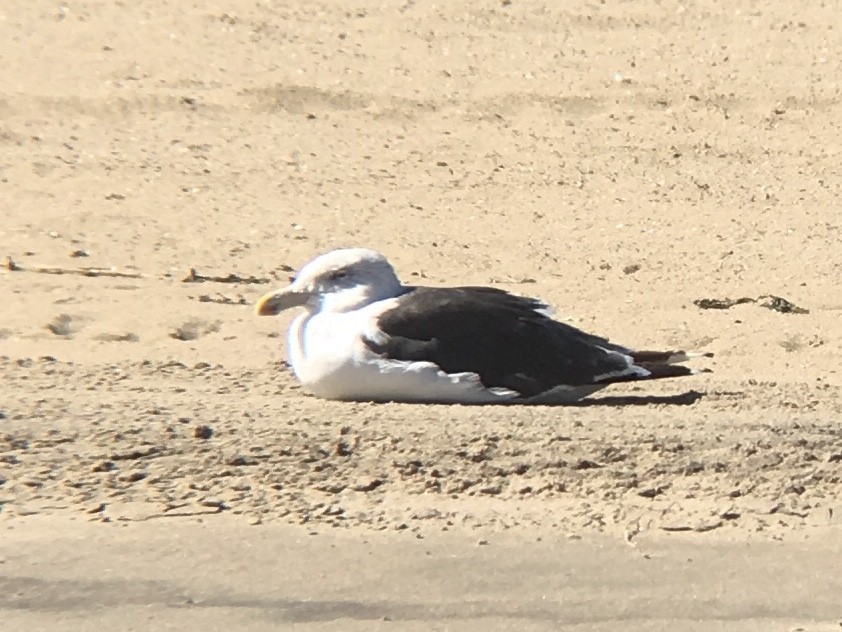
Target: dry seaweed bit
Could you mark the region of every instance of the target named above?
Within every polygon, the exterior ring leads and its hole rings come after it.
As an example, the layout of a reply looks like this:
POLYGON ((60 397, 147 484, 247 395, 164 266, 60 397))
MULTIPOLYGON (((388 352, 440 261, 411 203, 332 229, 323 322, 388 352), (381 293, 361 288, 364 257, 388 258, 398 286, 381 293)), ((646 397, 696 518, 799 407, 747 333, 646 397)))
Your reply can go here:
POLYGON ((187 274, 182 280, 183 283, 201 283, 205 282, 226 283, 264 284, 270 283, 269 279, 252 276, 243 277, 233 273, 223 276, 204 275, 197 273, 196 268, 190 267, 187 274))
POLYGON ((758 298, 758 304, 769 309, 782 313, 805 314, 809 313, 809 310, 800 307, 785 299, 784 298, 772 295, 767 295, 758 298))
POLYGON ((91 277, 141 278, 146 276, 138 272, 123 271, 110 268, 87 267, 77 268, 69 268, 58 266, 50 266, 32 265, 22 266, 18 264, 10 257, 7 257, 2 267, 9 272, 28 272, 45 274, 62 275, 67 274, 91 277))
POLYGON ((754 302, 754 299, 745 297, 740 299, 724 299, 706 298, 694 300, 693 303, 701 309, 716 309, 721 310, 728 309, 736 305, 745 303, 754 302))
POLYGON ((721 310, 728 309, 736 305, 750 303, 754 303, 766 308, 780 313, 803 314, 809 313, 809 310, 802 308, 787 300, 781 297, 773 295, 763 295, 756 298, 744 297, 733 299, 723 298, 725 299, 707 298, 699 299, 692 301, 696 306, 702 309, 717 309, 721 310))
POLYGON ((228 305, 247 305, 248 303, 245 297, 239 295, 235 298, 221 294, 212 295, 206 294, 202 294, 198 296, 190 296, 191 299, 204 303, 214 303, 228 305))

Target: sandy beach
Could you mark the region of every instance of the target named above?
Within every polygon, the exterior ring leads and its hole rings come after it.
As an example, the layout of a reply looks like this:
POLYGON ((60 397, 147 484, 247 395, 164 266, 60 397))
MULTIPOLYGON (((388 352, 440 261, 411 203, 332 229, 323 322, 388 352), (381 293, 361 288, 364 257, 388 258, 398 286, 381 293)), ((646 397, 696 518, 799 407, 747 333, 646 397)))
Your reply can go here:
POLYGON ((840 245, 842 20, 833 5, 773 3, 500 2, 456 4, 347 2, 190 4, 151 0, 121 3, 35 1, 0 7, 0 306, 0 617, 9 630, 415 629, 422 630, 832 630, 842 623, 838 561, 842 552, 842 249, 840 245), (714 353, 703 376, 607 388, 576 407, 466 407, 326 402, 301 391, 286 365, 285 330, 291 316, 257 318, 253 302, 317 253, 342 246, 365 246, 385 253, 405 282, 429 285, 490 285, 545 299, 563 321, 636 348, 681 348, 714 353))

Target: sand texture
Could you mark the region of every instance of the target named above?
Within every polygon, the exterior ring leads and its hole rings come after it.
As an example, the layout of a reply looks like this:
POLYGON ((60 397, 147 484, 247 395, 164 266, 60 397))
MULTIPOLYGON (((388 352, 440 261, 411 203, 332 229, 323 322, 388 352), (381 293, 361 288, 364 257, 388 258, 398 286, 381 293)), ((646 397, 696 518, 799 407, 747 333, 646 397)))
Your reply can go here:
POLYGON ((842 16, 836 3, 741 2, 345 2, 316 0, 308 3, 54 2, 36 0, 0 6, 0 257, 8 257, 0 273, 0 609, 14 630, 155 629, 629 629, 838 629, 842 509, 842 213, 839 208, 842 155, 842 16), (291 316, 256 318, 253 302, 317 253, 340 246, 365 246, 385 252, 406 283, 490 285, 548 300, 563 321, 637 348, 687 348, 716 354, 696 363, 714 372, 679 380, 613 387, 571 407, 458 407, 324 402, 302 392, 286 366, 284 332, 291 316))

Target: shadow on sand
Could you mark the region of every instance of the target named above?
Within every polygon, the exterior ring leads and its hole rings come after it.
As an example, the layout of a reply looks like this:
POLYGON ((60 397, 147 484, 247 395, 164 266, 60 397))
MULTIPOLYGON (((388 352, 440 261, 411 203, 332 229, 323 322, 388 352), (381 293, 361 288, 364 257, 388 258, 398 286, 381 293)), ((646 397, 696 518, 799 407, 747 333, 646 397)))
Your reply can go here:
POLYGON ((645 395, 637 396, 633 395, 611 396, 607 396, 590 399, 585 399, 568 404, 568 406, 588 407, 597 406, 637 406, 660 405, 689 406, 706 396, 701 392, 692 390, 686 392, 674 395, 645 395))

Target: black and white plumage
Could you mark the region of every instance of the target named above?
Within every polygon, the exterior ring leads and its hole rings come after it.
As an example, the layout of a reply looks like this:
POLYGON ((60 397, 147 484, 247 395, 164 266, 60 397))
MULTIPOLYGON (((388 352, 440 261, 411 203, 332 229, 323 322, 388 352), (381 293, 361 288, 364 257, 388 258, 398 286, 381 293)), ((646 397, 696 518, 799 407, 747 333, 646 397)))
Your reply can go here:
POLYGON ((675 364, 699 355, 678 351, 634 351, 550 318, 548 305, 537 299, 517 296, 500 289, 481 287, 440 288, 403 286, 385 256, 365 248, 336 250, 320 256, 305 265, 288 287, 262 296, 255 307, 258 315, 275 315, 291 307, 304 307, 304 312, 294 319, 289 329, 288 346, 290 364, 302 385, 315 395, 329 399, 360 401, 392 401, 438 403, 524 403, 555 404, 572 403, 612 383, 686 376, 699 371, 675 364))

